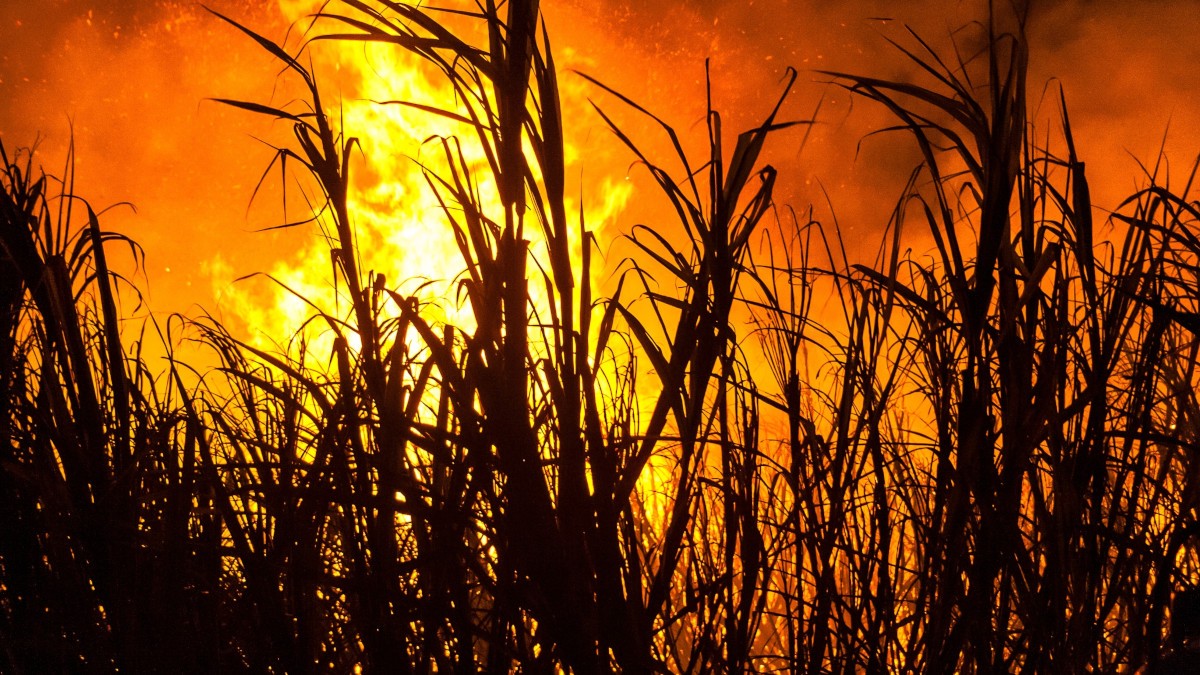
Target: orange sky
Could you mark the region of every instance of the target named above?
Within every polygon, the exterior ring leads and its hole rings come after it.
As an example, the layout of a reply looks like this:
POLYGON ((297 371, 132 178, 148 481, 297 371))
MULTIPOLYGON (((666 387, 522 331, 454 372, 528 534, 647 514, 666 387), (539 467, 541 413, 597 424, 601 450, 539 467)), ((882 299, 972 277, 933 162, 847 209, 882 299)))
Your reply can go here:
MULTIPOLYGON (((272 153, 251 136, 285 139, 288 128, 203 100, 207 97, 269 100, 279 67, 256 46, 191 3, 143 0, 25 0, 0 4, 0 137, 8 148, 28 145, 39 137, 48 171, 58 171, 73 119, 81 193, 99 207, 130 200, 138 209, 111 212, 105 224, 133 236, 146 249, 150 304, 156 312, 193 311, 197 304, 213 309, 227 279, 287 263, 311 240, 312 230, 255 233, 279 217, 271 199, 246 212, 251 191, 272 153)), ((802 155, 799 132, 780 136, 771 158, 781 170, 780 200, 800 207, 822 200, 815 181, 826 184, 843 227, 867 255, 916 158, 901 137, 870 139, 855 156, 861 136, 887 122, 881 111, 824 84, 816 68, 901 77, 910 71, 881 36, 903 39, 904 22, 943 46, 950 30, 976 16, 979 3, 948 0, 818 2, 794 0, 751 0, 737 3, 714 0, 570 0, 543 3, 561 67, 579 68, 608 82, 694 135, 702 127, 703 58, 711 57, 716 101, 730 132, 752 125, 774 101, 785 66, 801 68, 801 83, 787 110, 792 118, 808 117, 820 96, 827 96, 820 121, 802 155)), ((1072 0, 1034 11, 1030 97, 1037 99, 1044 83, 1056 77, 1066 89, 1082 157, 1088 163, 1097 204, 1111 207, 1137 183, 1136 158, 1152 162, 1169 121, 1168 149, 1180 174, 1200 150, 1200 104, 1195 95, 1200 66, 1200 14, 1191 3, 1072 0)), ((595 117, 581 110, 568 123, 584 153, 576 167, 589 185, 602 179, 623 180, 630 157, 614 145, 595 117)), ((275 1, 211 0, 210 5, 277 39, 287 26, 275 1)), ((644 172, 631 171, 632 199, 613 222, 602 224, 608 234, 657 217, 644 172)), ((578 77, 563 75, 564 87, 585 91, 578 77)), ((596 98, 612 110, 616 104, 596 91, 596 98)))

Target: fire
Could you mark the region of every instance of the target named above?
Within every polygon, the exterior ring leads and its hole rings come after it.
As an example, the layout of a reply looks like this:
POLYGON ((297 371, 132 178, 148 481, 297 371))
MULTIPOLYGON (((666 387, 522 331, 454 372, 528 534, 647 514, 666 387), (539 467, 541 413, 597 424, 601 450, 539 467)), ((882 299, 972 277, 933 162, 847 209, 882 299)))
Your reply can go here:
MULTIPOLYGON (((857 264, 879 222, 858 216, 891 201, 887 180, 857 194, 861 207, 835 237, 807 233, 755 257, 750 231, 798 193, 770 192, 786 164, 755 149, 766 134, 786 142, 784 114, 732 141, 773 72, 755 65, 763 30, 747 19, 740 43, 726 16, 772 10, 776 30, 796 31, 780 0, 659 12, 690 40, 709 22, 714 79, 736 79, 733 96, 712 88, 707 116, 675 94, 689 85, 670 61, 623 52, 653 93, 632 92, 577 50, 556 52, 565 127, 566 203, 536 173, 559 162, 537 143, 554 117, 533 115, 521 162, 511 101, 547 110, 545 71, 520 80, 478 63, 482 104, 504 110, 484 135, 451 113, 469 105, 437 69, 395 45, 313 38, 338 29, 319 0, 278 0, 258 45, 229 28, 176 18, 149 24, 99 10, 78 20, 91 38, 75 58, 94 63, 101 47, 126 57, 80 90, 123 124, 91 138, 133 139, 103 157, 114 165, 159 153, 185 156, 189 172, 156 172, 197 192, 170 204, 207 208, 201 185, 225 181, 221 202, 260 197, 252 225, 293 223, 299 251, 274 246, 281 231, 227 239, 209 256, 181 238, 170 243, 204 262, 222 303, 219 321, 263 349, 234 349, 215 331, 197 340, 233 362, 199 387, 166 377, 163 397, 139 346, 124 341, 108 280, 99 226, 91 222, 92 259, 80 248, 77 297, 56 256, 7 289, 31 290, 29 338, 9 345, 0 401, 9 411, 0 495, 17 537, 0 537, 0 629, 18 636, 3 658, 33 663, 55 650, 113 670, 177 669, 350 670, 507 670, 532 667, 566 671, 929 670, 1131 669, 1157 654, 1171 585, 1195 586, 1196 320, 1199 216, 1191 193, 1141 192, 1122 209, 1138 242, 1104 248, 1064 108, 1045 137, 1027 116, 1023 35, 984 36, 989 87, 972 77, 985 64, 918 58, 936 86, 847 75, 837 81, 899 115, 927 151, 923 171, 867 157, 877 176, 912 176, 875 263, 857 264), (152 99, 130 69, 155 52, 141 26, 159 38, 207 30, 219 46, 248 42, 265 61, 207 66, 245 82, 272 57, 283 21, 294 24, 287 47, 320 82, 322 148, 294 155, 284 182, 238 183, 142 120, 184 117, 169 98, 152 99), (596 89, 570 73, 579 64, 679 128, 682 141, 644 153, 639 167, 588 110, 596 89), (459 281, 473 264, 455 237, 456 208, 430 187, 453 168, 470 177, 480 208, 506 229, 500 244, 478 227, 472 249, 503 252, 470 305, 459 281), (608 352, 590 344, 597 378, 577 378, 572 330, 607 296, 622 258, 628 263, 608 352), (348 203, 336 170, 309 177, 294 159, 332 153, 326 118, 347 143, 348 203), (402 335, 390 297, 414 298, 434 330, 402 335), (520 221, 508 183, 519 172, 533 204, 520 221), (929 243, 900 226, 937 234, 942 261, 920 257, 929 243), (440 344, 436 329, 445 324, 480 338, 440 344), (960 154, 947 161, 922 134, 936 131, 960 154), (1040 137, 1052 148, 1061 127, 1069 152, 1043 156, 1040 137), (538 226, 551 199, 556 229, 553 240, 538 226), (447 138, 463 153, 462 165, 444 160, 447 138), (661 183, 678 208, 635 181, 661 183), (143 108, 114 104, 132 92, 148 100, 143 108), (331 217, 321 191, 331 185, 339 211, 331 217), (883 90, 924 101, 894 103, 883 90)), ((272 146, 297 148, 289 132, 308 99, 287 73, 253 95, 205 79, 203 96, 221 96, 272 146)), ((511 1, 508 21, 492 13, 487 65, 522 65, 538 4, 511 1)), ((685 58, 661 23, 628 42, 685 58)), ((51 232, 54 219, 10 209, 0 219, 23 236, 27 220, 51 232)), ((555 28, 546 33, 590 47, 614 38, 555 28)), ((483 44, 465 16, 446 14, 457 36, 483 44)), ((621 127, 638 144, 660 128, 642 119, 621 127)), ((817 34, 811 63, 836 58, 817 34)), ((7 190, 26 194, 19 170, 9 169, 7 190)), ((831 201, 851 201, 837 173, 831 201)), ((177 257, 155 268, 186 274, 177 257)), ((9 292, 9 328, 22 296, 9 292)), ((186 79, 150 66, 164 84, 186 79)), ((190 209, 178 221, 210 223, 190 209)))
MULTIPOLYGON (((350 174, 352 186, 348 201, 363 273, 382 274, 388 287, 418 297, 427 319, 469 330, 474 326, 470 308, 457 296, 455 280, 464 272, 464 262, 442 209, 427 184, 427 171, 437 173, 443 166, 441 139, 456 139, 487 209, 496 214, 501 210, 496 183, 482 148, 471 140, 475 132, 466 124, 404 103, 451 111, 459 109, 452 86, 428 64, 407 51, 389 45, 331 42, 308 44, 323 91, 335 93, 326 112, 346 136, 358 139, 361 149, 352 159, 350 174)), ((265 271, 276 281, 269 289, 231 282, 235 272, 218 257, 208 262, 224 316, 241 318, 257 335, 257 342, 279 343, 298 331, 319 307, 323 312, 339 307, 338 289, 334 287, 328 240, 314 236, 302 250, 265 271)), ((603 238, 630 198, 632 187, 627 181, 605 176, 595 181, 583 195, 582 214, 587 227, 603 238)), ((278 8, 287 19, 304 26, 322 4, 306 0, 281 0, 278 8)), ((567 175, 594 173, 575 138, 566 138, 567 175)), ((563 87, 564 109, 581 112, 587 105, 585 89, 579 85, 563 87)), ((541 283, 530 283, 531 300, 536 311, 546 312, 548 301, 541 283)), ((570 253, 577 278, 583 271, 583 244, 576 236, 570 253)), ((537 255, 546 241, 538 228, 525 228, 532 255, 537 255)), ((603 285, 604 271, 598 264, 590 271, 594 284, 603 285)), ((582 213, 577 199, 567 199, 567 213, 582 213)))

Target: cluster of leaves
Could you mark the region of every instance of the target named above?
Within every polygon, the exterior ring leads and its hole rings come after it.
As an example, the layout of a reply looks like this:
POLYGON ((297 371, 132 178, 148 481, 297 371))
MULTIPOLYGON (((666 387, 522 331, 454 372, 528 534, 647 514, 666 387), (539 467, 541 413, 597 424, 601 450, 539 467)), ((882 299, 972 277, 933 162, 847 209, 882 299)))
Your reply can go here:
POLYGON ((458 95, 456 110, 410 105, 467 124, 475 136, 432 140, 445 161, 426 173, 464 260, 460 286, 475 326, 432 325, 416 299, 390 290, 381 274, 362 270, 348 201, 351 139, 327 115, 314 74, 279 45, 237 24, 308 88, 302 111, 229 100, 230 104, 293 124, 295 144, 278 152, 312 174, 347 310, 316 308, 314 320, 335 337, 326 354, 299 336, 278 352, 252 347, 210 320, 189 323, 193 338, 216 354, 221 366, 201 375, 173 359, 157 374, 123 333, 104 245, 119 242, 64 182, 35 177, 29 157, 4 160, 0 214, 0 662, 5 670, 176 672, 747 672, 1117 672, 1156 662, 1181 643, 1165 640, 1171 597, 1197 573, 1193 542, 1200 492, 1191 468, 1200 422, 1195 394, 1200 302, 1200 208, 1155 169, 1113 217, 1114 243, 1096 244, 1087 181, 1063 105, 1063 156, 1037 145, 1026 115, 1023 16, 1009 33, 989 31, 982 55, 946 63, 930 48, 907 54, 933 80, 929 87, 836 74, 842 86, 888 107, 922 152, 873 266, 850 263, 836 236, 811 219, 771 223, 776 172, 759 161, 768 138, 784 127, 778 106, 726 150, 720 115, 708 106, 706 155, 698 165, 668 123, 596 82, 667 136, 678 171, 648 154, 602 108, 597 110, 675 208, 679 238, 639 225, 614 295, 594 298, 587 224, 569 219, 564 202, 564 128, 550 43, 533 0, 452 11, 388 1, 344 0, 315 19, 336 27, 314 39, 370 41, 414 52, 439 70, 458 95), (927 263, 902 255, 908 228, 922 227, 937 249, 927 263), (462 156, 467 142, 483 150, 497 200, 462 156), (814 316, 817 295, 836 297, 842 316, 814 316), (573 269, 572 251, 582 248, 584 272, 573 269), (773 378, 750 376, 760 362, 773 378))

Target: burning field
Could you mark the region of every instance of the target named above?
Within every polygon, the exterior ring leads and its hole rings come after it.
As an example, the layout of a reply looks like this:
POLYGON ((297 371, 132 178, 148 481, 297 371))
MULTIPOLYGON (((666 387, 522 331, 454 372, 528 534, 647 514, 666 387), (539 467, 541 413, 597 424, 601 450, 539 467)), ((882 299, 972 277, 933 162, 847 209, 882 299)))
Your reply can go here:
POLYGON ((412 4, 382 0, 221 0, 207 7, 164 1, 50 0, 0 8, 0 672, 632 672, 942 673, 1173 672, 1200 653, 1200 398, 1200 204, 1193 195, 1200 122, 1194 95, 1200 21, 1184 3, 910 3, 831 3, 583 0, 412 4))

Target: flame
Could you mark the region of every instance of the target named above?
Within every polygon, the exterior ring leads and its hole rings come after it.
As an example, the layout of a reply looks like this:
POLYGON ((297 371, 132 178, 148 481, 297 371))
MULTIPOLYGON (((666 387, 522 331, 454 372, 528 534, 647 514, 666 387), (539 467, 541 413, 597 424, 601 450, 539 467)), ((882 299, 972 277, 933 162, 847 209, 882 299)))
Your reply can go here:
MULTIPOLYGON (((453 111, 459 108, 453 89, 441 74, 415 55, 390 45, 325 43, 314 54, 323 91, 340 93, 332 110, 325 111, 346 136, 358 139, 363 152, 352 160, 349 206, 362 271, 383 274, 389 287, 417 296, 427 319, 469 330, 474 326, 470 308, 456 297, 454 282, 466 267, 442 208, 428 189, 424 166, 437 172, 440 149, 431 139, 456 138, 486 206, 494 214, 500 210, 497 188, 482 148, 471 140, 475 132, 462 122, 396 103, 402 101, 453 111)), ((256 333, 256 342, 281 342, 301 329, 317 309, 338 308, 338 290, 334 287, 328 240, 314 236, 299 253, 275 263, 267 273, 279 283, 267 289, 231 282, 234 271, 218 255, 206 263, 225 317, 234 317, 256 333)), ((633 190, 629 182, 605 176, 593 182, 583 200, 582 217, 603 245, 611 224, 624 208, 633 190)), ((289 21, 302 21, 321 6, 311 0, 279 0, 279 10, 289 21)), ((584 88, 577 83, 560 89, 565 110, 580 111, 587 105, 584 88)), ((585 172, 584 154, 574 139, 566 138, 567 175, 585 172)), ((545 289, 538 283, 529 284, 534 309, 542 312, 549 305, 545 289)), ((570 252, 577 279, 583 268, 582 242, 576 237, 570 252)), ((537 227, 525 229, 533 253, 546 243, 537 227)), ((595 285, 603 285, 602 270, 597 265, 589 272, 595 285)), ((567 199, 567 213, 581 213, 579 202, 567 199)))

